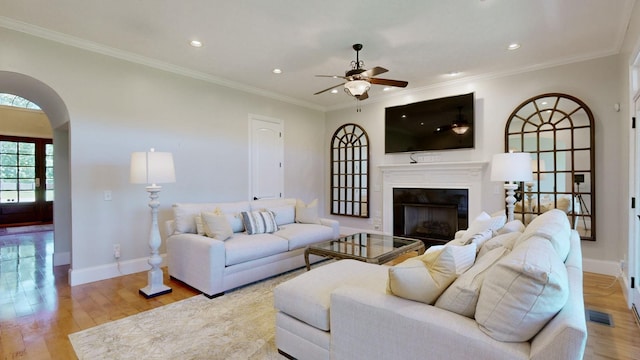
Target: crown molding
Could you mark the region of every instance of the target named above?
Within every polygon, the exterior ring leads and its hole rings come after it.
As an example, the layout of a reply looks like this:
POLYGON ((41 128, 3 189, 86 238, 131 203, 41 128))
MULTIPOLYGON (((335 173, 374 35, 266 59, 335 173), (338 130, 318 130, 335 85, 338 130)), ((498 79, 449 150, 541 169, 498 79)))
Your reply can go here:
POLYGON ((195 79, 200 80, 221 86, 264 97, 307 108, 318 111, 325 112, 326 108, 322 106, 247 85, 175 65, 150 58, 126 51, 93 42, 12 19, 0 15, 0 27, 70 46, 137 64, 195 79))

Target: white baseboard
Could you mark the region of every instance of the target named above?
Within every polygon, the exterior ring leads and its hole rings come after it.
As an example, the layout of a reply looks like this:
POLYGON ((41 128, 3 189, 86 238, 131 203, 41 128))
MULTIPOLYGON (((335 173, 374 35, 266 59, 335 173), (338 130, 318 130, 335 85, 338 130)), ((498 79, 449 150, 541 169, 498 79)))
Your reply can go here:
POLYGON ((53 258, 53 266, 67 265, 71 263, 71 253, 69 252, 61 252, 55 253, 54 251, 53 258))
MULTIPOLYGON (((69 269, 69 282, 71 286, 74 286, 88 283, 117 277, 150 270, 150 266, 148 263, 148 257, 123 261, 119 263, 112 263, 88 268, 82 269, 69 269)), ((162 267, 166 266, 166 254, 162 254, 163 261, 161 265, 162 267)))
POLYGON ((583 258, 583 271, 601 274, 612 276, 616 276, 620 275, 620 266, 618 262, 614 261, 608 261, 592 259, 583 258))

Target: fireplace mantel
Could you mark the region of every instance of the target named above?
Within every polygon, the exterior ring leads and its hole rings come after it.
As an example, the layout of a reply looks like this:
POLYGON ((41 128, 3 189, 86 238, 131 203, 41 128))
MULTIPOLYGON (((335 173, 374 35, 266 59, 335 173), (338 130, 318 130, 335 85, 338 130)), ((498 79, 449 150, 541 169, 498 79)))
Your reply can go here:
POLYGON ((388 164, 378 166, 382 173, 383 221, 383 232, 388 233, 393 233, 393 188, 432 188, 455 189, 469 189, 469 217, 476 217, 482 210, 482 181, 488 162, 474 161, 466 162, 444 162, 401 164, 388 164))

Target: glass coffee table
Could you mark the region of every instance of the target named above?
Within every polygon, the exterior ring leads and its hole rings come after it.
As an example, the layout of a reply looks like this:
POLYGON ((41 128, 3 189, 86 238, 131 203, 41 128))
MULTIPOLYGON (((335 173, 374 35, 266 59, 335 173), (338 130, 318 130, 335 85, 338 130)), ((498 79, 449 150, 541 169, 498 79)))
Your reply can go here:
POLYGON ((310 270, 309 254, 312 254, 325 257, 337 259, 352 259, 375 264, 382 264, 392 260, 407 252, 416 251, 420 254, 424 253, 425 249, 424 243, 420 240, 387 235, 363 233, 352 234, 338 239, 318 243, 307 246, 304 255, 307 270, 310 270))

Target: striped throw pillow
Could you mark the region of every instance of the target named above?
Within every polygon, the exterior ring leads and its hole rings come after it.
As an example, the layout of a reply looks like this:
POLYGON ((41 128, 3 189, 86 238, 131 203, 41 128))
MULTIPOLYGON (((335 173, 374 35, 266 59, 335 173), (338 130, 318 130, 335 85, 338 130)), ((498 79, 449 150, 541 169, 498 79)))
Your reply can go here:
POLYGON ((269 211, 252 211, 250 212, 242 212, 241 214, 244 225, 249 235, 255 234, 268 233, 272 233, 278 230, 278 226, 277 226, 273 212, 269 211))

